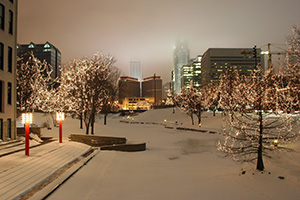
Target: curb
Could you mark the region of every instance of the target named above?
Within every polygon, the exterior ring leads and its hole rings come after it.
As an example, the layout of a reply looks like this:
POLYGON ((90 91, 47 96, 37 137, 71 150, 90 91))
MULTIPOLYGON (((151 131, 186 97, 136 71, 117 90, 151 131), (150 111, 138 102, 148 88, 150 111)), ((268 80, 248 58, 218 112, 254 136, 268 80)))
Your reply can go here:
MULTIPOLYGON (((58 172, 67 166, 78 160, 85 155, 94 150, 90 147, 90 148, 79 156, 80 157, 75 158, 69 162, 65 164, 52 173, 50 174, 45 178, 41 180, 32 187, 24 192, 15 197, 14 198, 14 199, 18 199, 23 197, 31 192, 38 187, 44 183, 50 178, 58 172)), ((56 179, 55 180, 48 184, 43 188, 39 191, 35 193, 34 193, 32 197, 33 197, 40 192, 44 191, 45 187, 46 188, 52 183, 56 181, 56 179)), ((63 175, 66 173, 64 172, 62 175, 63 175)), ((31 197, 30 197, 27 199, 31 199, 31 197)), ((38 199, 42 199, 40 198, 35 198, 38 199)), ((58 177, 56 178, 58 179, 60 178, 58 177)), ((71 166, 70 170, 72 168, 71 166)))

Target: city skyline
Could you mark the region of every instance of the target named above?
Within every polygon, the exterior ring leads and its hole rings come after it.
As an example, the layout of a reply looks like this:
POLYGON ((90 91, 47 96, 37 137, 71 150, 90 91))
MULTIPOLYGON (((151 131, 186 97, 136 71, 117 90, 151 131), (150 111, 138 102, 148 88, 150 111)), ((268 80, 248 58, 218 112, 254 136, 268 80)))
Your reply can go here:
POLYGON ((91 55, 97 50, 115 56, 117 60, 116 66, 121 69, 123 75, 129 75, 129 66, 130 60, 140 60, 143 65, 143 72, 142 77, 148 77, 155 73, 161 76, 164 82, 170 81, 173 65, 173 50, 177 38, 184 37, 189 44, 191 58, 203 53, 209 48, 251 48, 255 45, 266 50, 266 43, 285 44, 287 36, 292 34, 292 26, 299 24, 300 14, 298 10, 300 2, 296 0, 267 0, 261 1, 255 0, 250 2, 233 0, 225 1, 218 0, 212 1, 205 0, 201 1, 194 0, 180 1, 163 0, 159 1, 130 0, 126 1, 117 0, 113 1, 101 1, 91 0, 87 1, 69 0, 62 1, 52 0, 41 1, 37 0, 18 1, 18 43, 44 43, 48 40, 60 49, 62 54, 62 64, 66 63, 75 58, 80 58, 91 55))

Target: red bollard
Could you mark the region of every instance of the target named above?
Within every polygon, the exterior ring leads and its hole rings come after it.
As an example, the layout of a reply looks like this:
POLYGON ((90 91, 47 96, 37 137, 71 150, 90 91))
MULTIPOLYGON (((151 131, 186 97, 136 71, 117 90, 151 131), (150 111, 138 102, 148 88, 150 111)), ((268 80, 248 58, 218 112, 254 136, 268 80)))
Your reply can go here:
POLYGON ((59 120, 59 143, 62 143, 62 120, 59 120))
POLYGON ((25 123, 25 155, 28 156, 29 156, 29 134, 30 124, 29 123, 25 123))

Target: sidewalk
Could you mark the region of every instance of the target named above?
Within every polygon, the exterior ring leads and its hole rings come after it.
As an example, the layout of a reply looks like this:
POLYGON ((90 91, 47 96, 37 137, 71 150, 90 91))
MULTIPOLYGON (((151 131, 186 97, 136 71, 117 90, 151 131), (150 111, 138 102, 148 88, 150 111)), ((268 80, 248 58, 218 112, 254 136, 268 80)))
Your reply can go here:
POLYGON ((6 156, 0 157, 0 199, 17 199, 19 198, 43 182, 52 175, 70 163, 74 161, 91 150, 90 146, 83 144, 66 140, 64 140, 63 143, 59 143, 56 141, 30 149, 29 156, 25 156, 25 151, 20 151, 6 156))

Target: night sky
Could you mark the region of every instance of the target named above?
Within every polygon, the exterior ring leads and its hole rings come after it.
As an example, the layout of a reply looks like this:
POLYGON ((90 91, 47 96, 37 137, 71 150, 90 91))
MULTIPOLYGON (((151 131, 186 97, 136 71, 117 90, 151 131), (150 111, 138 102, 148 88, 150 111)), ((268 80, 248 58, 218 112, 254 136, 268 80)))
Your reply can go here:
POLYGON ((252 48, 255 44, 265 50, 267 42, 279 45, 286 43, 286 37, 292 34, 291 29, 293 25, 300 25, 300 0, 294 0, 179 0, 73 0, 19 0, 18 9, 18 43, 22 44, 35 43, 44 43, 48 41, 60 49, 62 56, 62 62, 66 63, 73 59, 91 55, 96 51, 100 51, 114 55, 117 60, 116 66, 121 69, 123 75, 129 75, 129 60, 140 60, 142 65, 143 77, 147 77, 154 74, 162 76, 164 82, 170 81, 170 72, 173 67, 173 49, 177 38, 184 37, 188 42, 192 57, 205 52, 208 48, 217 47, 239 47, 252 48))

